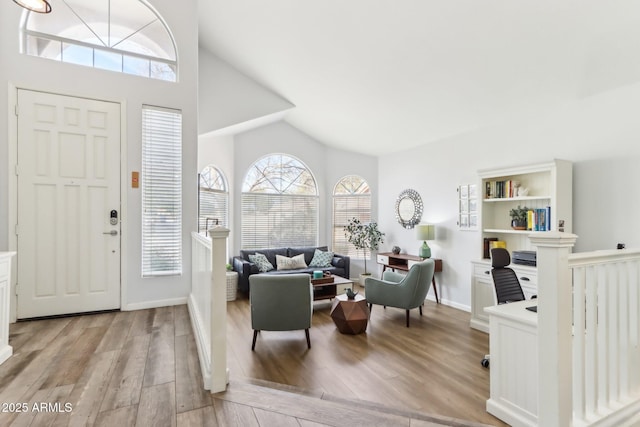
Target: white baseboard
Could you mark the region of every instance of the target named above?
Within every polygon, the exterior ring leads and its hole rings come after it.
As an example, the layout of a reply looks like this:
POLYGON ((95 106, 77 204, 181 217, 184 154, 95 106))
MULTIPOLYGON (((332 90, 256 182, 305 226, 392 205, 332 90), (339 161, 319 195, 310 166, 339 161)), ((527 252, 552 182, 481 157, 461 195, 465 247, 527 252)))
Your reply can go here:
MULTIPOLYGON (((471 307, 466 305, 461 304, 448 300, 440 298, 440 303, 447 306, 463 311, 471 313, 471 307)), ((427 300, 431 301, 436 302, 436 300, 434 296, 430 295, 428 295, 426 299, 427 300)))
POLYGON ((131 311, 148 309, 164 307, 187 304, 187 297, 183 297, 179 298, 161 300, 147 301, 139 303, 134 303, 128 304, 121 309, 124 311, 131 311))

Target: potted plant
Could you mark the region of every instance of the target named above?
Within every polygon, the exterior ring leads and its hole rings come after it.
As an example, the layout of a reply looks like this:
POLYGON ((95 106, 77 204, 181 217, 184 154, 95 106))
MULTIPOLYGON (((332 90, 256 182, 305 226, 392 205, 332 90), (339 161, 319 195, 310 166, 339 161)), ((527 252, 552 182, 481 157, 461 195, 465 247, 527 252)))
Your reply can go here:
POLYGON ((510 210, 509 214, 512 220, 511 223, 512 228, 516 230, 526 230, 527 226, 527 221, 529 208, 518 205, 517 207, 510 210))
POLYGON ((384 233, 380 232, 376 222, 363 223, 358 219, 354 217, 348 221, 348 225, 344 227, 345 236, 349 243, 353 244, 356 250, 362 250, 364 259, 364 272, 360 276, 360 284, 364 286, 364 279, 372 274, 367 271, 366 261, 370 256, 371 252, 379 249, 379 245, 385 241, 383 239, 384 233))

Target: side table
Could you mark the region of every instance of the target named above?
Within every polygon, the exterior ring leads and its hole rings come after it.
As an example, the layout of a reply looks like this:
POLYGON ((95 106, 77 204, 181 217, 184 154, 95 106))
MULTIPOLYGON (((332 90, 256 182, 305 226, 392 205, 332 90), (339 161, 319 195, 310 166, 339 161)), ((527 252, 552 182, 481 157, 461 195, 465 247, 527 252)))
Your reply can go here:
POLYGON ((336 326, 339 331, 344 334, 359 334, 365 331, 370 317, 370 312, 365 298, 358 294, 355 298, 350 300, 344 293, 335 297, 332 306, 330 315, 336 326))

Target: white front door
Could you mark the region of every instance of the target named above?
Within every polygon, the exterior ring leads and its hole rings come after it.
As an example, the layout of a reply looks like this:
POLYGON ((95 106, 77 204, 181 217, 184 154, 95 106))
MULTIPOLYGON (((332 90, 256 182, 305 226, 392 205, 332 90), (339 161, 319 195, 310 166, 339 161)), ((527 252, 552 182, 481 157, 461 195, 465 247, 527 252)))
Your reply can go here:
POLYGON ((18 197, 17 318, 26 318, 120 308, 120 104, 25 90, 18 90, 18 167, 18 197))

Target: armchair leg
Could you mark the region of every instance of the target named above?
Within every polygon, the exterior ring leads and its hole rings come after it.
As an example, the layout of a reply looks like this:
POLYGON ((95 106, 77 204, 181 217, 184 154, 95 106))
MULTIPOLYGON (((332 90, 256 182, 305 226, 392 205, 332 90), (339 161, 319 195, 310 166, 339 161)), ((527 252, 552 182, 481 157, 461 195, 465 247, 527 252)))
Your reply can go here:
POLYGON ((406 310, 406 327, 409 327, 410 321, 410 310, 406 310))
POLYGON ((369 303, 368 305, 369 309, 370 313, 372 309, 372 303, 369 303))
POLYGON ((419 313, 421 317, 423 314, 422 306, 423 305, 419 306, 419 313))
POLYGON ((306 341, 307 341, 308 349, 312 348, 311 347, 310 340, 309 328, 305 329, 306 341))
POLYGON ((256 350, 255 349, 256 340, 258 332, 259 332, 258 330, 254 330, 253 336, 252 347, 252 351, 256 350))

